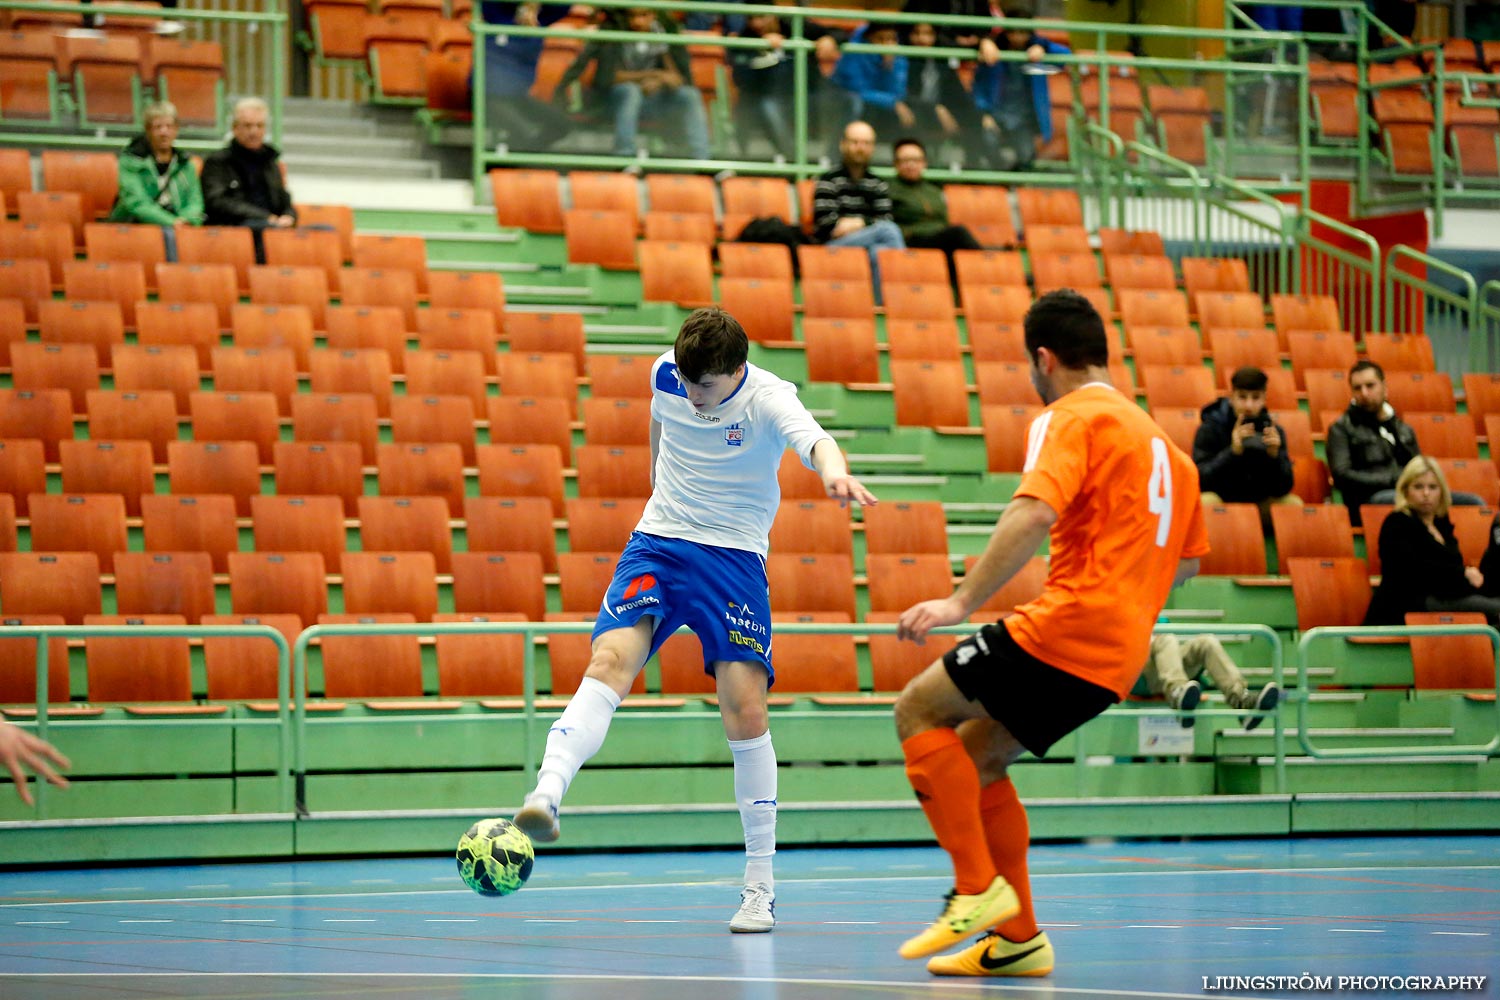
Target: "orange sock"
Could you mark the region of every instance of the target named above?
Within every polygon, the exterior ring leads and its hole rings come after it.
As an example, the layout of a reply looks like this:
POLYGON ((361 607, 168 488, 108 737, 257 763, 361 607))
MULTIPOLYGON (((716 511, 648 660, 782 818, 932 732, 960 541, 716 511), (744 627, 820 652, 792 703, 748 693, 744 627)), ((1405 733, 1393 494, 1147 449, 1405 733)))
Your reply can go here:
POLYGON ((1030 890, 1026 857, 1029 844, 1029 828, 1027 814, 1009 777, 984 787, 980 795, 981 814, 990 856, 996 869, 1014 888, 1021 906, 1020 912, 997 928, 1003 937, 1014 942, 1027 941, 1038 933, 1030 890))
POLYGON ((906 762, 906 772, 939 843, 951 856, 955 871, 955 886, 958 894, 969 895, 981 892, 991 884, 997 873, 987 846, 979 808, 980 792, 977 769, 954 729, 938 728, 920 733, 904 741, 902 747, 906 762))

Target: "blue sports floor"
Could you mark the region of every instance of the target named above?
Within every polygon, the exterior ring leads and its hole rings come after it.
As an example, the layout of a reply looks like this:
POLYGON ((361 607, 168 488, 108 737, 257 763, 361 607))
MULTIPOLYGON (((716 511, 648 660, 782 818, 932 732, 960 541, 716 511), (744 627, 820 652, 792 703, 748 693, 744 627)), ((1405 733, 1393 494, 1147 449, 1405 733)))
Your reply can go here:
POLYGON ((976 981, 934 978, 896 955, 897 944, 935 916, 948 883, 946 857, 934 848, 784 849, 778 856, 778 927, 772 935, 730 935, 725 926, 736 905, 742 858, 735 853, 542 854, 528 886, 508 899, 483 899, 462 887, 450 858, 0 872, 0 998, 7 1000, 179 997, 254 998, 404 998, 535 997, 549 1000, 859 998, 1002 996, 1007 998, 1273 996, 1500 996, 1500 837, 1408 837, 1390 838, 1078 843, 1034 846, 1031 860, 1038 917, 1054 942, 1058 965, 1049 978, 976 981), (1223 976, 1302 976, 1487 976, 1479 991, 1350 990, 1321 992, 1204 989, 1223 976))

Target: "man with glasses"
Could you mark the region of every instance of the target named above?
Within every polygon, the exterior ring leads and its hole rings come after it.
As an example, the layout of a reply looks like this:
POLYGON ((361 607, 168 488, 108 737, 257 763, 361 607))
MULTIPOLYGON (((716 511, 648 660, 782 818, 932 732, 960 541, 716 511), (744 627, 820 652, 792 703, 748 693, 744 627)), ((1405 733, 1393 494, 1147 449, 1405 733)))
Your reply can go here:
POLYGON ((944 250, 948 262, 951 281, 958 284, 952 256, 956 249, 982 249, 978 240, 966 226, 949 223, 945 197, 942 188, 924 177, 927 161, 925 146, 916 138, 904 138, 897 141, 894 148, 896 176, 889 184, 894 220, 901 230, 906 246, 944 250))

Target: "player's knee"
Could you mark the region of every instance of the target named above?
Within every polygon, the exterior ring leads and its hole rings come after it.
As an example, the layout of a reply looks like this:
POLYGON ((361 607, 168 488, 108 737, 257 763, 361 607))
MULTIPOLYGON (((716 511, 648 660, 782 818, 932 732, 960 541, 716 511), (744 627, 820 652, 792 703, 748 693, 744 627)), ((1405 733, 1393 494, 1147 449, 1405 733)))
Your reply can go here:
POLYGON ((619 651, 607 646, 601 646, 593 650, 585 675, 605 684, 621 694, 628 692, 635 679, 635 671, 630 664, 626 663, 619 651))
POLYGON ((909 685, 898 697, 894 710, 894 716, 898 735, 903 741, 921 732, 935 727, 936 723, 924 700, 909 685))

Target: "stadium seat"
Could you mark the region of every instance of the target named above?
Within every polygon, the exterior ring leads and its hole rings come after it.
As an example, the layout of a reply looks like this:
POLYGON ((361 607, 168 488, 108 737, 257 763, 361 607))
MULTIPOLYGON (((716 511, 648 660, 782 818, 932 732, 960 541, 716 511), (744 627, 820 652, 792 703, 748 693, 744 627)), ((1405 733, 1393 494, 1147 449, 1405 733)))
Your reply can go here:
POLYGON ((1342 505, 1317 504, 1300 506, 1274 505, 1270 508, 1279 561, 1284 565, 1289 559, 1354 557, 1352 529, 1347 508, 1342 505))
MULTIPOLYGON (((37 639, 6 636, 2 629, 30 625, 50 626, 67 624, 62 616, 54 614, 36 614, 16 615, 7 613, 0 621, 0 703, 11 705, 36 703, 37 698, 36 675, 37 639)), ((47 699, 50 704, 67 703, 70 697, 69 670, 60 668, 68 661, 66 640, 59 635, 47 640, 47 652, 49 663, 47 682, 47 699)))
POLYGON ((792 280, 788 279, 725 277, 719 279, 719 305, 739 321, 752 342, 785 341, 793 339, 793 320, 795 311, 792 280))
MULTIPOLYGON (((42 189, 49 191, 76 191, 84 196, 84 221, 88 222, 101 218, 110 212, 118 193, 118 160, 113 152, 92 152, 57 150, 44 150, 41 154, 42 189)), ((61 75, 67 75, 68 69, 60 66, 61 75)))
POLYGON ((330 291, 338 288, 343 262, 343 253, 338 234, 334 232, 298 227, 287 229, 268 229, 263 234, 266 265, 275 268, 293 267, 298 269, 309 268, 317 269, 323 274, 326 289, 330 291))
POLYGON ((454 611, 461 613, 520 613, 526 620, 541 621, 545 613, 546 596, 542 576, 544 571, 541 557, 537 553, 527 551, 489 552, 466 551, 453 553, 453 575, 452 592, 454 611))
POLYGON ((400 235, 355 233, 353 245, 353 266, 357 269, 392 271, 406 271, 413 276, 418 300, 426 300, 428 291, 428 273, 426 243, 423 237, 416 235, 400 235))
POLYGON ((70 625, 83 625, 86 615, 99 614, 101 609, 100 564, 97 555, 90 551, 48 551, 34 550, 30 552, 0 553, 0 611, 6 616, 59 615, 70 625))
POLYGON ((241 227, 199 226, 180 226, 176 229, 178 245, 178 261, 183 264, 226 264, 233 268, 237 287, 241 293, 249 293, 249 271, 256 263, 251 230, 241 227))
POLYGON ((802 287, 804 318, 873 319, 876 312, 872 287, 868 282, 849 281, 803 280, 802 287))
MULTIPOLYGON (((270 394, 276 401, 275 412, 281 416, 290 416, 292 399, 299 392, 296 356, 292 348, 279 346, 258 347, 234 346, 212 348, 212 369, 215 393, 255 397, 261 394, 270 394)), ((266 448, 276 439, 274 428, 268 435, 255 437, 266 448)))
MULTIPOLYGON (((549 500, 556 518, 564 515, 562 463, 560 450, 554 445, 490 445, 477 448, 477 464, 480 495, 485 496, 514 497, 534 496, 549 500)), ((601 493, 595 495, 606 496, 626 495, 617 493, 601 493)))
POLYGON ((239 295, 236 275, 233 266, 226 264, 199 264, 177 263, 158 265, 156 270, 160 301, 174 303, 212 303, 215 307, 220 328, 227 330, 232 324, 232 311, 239 295))
POLYGON ((824 611, 845 613, 852 622, 855 613, 852 559, 845 555, 778 553, 772 552, 767 559, 767 569, 773 612, 801 612, 824 611))
POLYGON ((0 495, 10 495, 15 501, 14 513, 23 516, 27 515, 27 498, 30 493, 45 493, 47 489, 47 478, 44 446, 42 440, 15 438, 0 439, 0 495))
MULTIPOLYGON (((378 417, 390 417, 392 387, 392 375, 389 355, 380 349, 342 349, 338 350, 318 350, 311 353, 309 367, 311 392, 322 394, 349 392, 370 394, 375 400, 378 417)), ((290 415, 290 398, 281 397, 282 414, 290 415)), ((292 375, 294 392, 296 375, 292 375)))
POLYGON ((551 234, 564 233, 564 221, 561 203, 559 174, 556 170, 533 169, 508 169, 494 168, 488 174, 498 224, 503 227, 519 227, 531 232, 551 234))
POLYGON ((947 426, 966 426, 970 423, 966 380, 962 362, 892 361, 890 366, 897 425, 930 427, 947 426))
POLYGON ((577 476, 578 495, 585 497, 649 497, 653 489, 651 480, 652 464, 652 449, 648 446, 585 445, 575 448, 574 454, 577 476))
POLYGON ((1185 296, 1179 291, 1160 288, 1119 288, 1118 292, 1119 312, 1124 326, 1184 327, 1189 325, 1189 314, 1185 296))
MULTIPOLYGON (((619 557, 611 553, 593 552, 570 552, 559 554, 559 589, 562 611, 571 612, 594 613, 599 609, 613 575, 619 557)), ((644 585, 640 589, 649 589, 644 585)))
POLYGON ((579 209, 569 209, 564 215, 564 229, 568 263, 573 264, 593 264, 609 270, 632 271, 636 269, 635 234, 635 216, 631 212, 579 209))
POLYGON ((783 500, 776 514, 770 533, 770 546, 773 551, 785 553, 817 553, 853 555, 853 541, 849 508, 832 499, 783 500))
POLYGON ((988 472, 1022 472, 1027 449, 1027 430, 1032 421, 1042 410, 1041 405, 1001 405, 981 407, 988 472))
POLYGON ((862 509, 867 554, 875 555, 896 554, 935 554, 947 556, 949 552, 946 518, 942 505, 936 501, 894 501, 862 509))
POLYGON ((989 185, 971 185, 950 183, 943 186, 949 219, 952 224, 966 226, 980 243, 985 248, 999 249, 1015 247, 1019 242, 1014 225, 1008 190, 1004 187, 989 185))
POLYGON ((1203 516, 1211 551, 1200 559, 1200 573, 1204 575, 1227 576, 1259 576, 1267 573, 1267 558, 1259 511, 1255 504, 1243 503, 1210 504, 1204 503, 1203 516))
POLYGON ((1182 366, 1138 366, 1136 371, 1144 389, 1148 405, 1150 409, 1200 407, 1218 397, 1211 371, 1201 364, 1182 366))
POLYGON ((468 551, 485 553, 524 552, 535 554, 541 561, 545 573, 557 572, 557 554, 553 522, 554 512, 549 498, 534 496, 470 496, 465 498, 465 529, 468 551))
POLYGON ((273 448, 274 481, 276 493, 296 495, 332 495, 340 498, 346 517, 357 516, 357 500, 364 493, 362 458, 359 443, 352 441, 276 441, 273 448))
POLYGON ((506 301, 503 280, 498 273, 473 271, 431 270, 428 275, 429 289, 429 304, 432 309, 485 309, 493 315, 496 334, 504 334, 506 327, 506 301))
POLYGON ((985 363, 1015 363, 1029 367, 1029 359, 1024 342, 1024 327, 1019 323, 978 322, 971 319, 966 323, 971 357, 977 367, 985 363))
POLYGON ((351 441, 360 445, 362 462, 371 465, 375 462, 378 433, 375 400, 368 395, 354 394, 330 396, 299 393, 293 400, 292 413, 293 439, 302 442, 330 442, 351 441))
POLYGON ((153 455, 150 442, 142 440, 115 440, 91 439, 60 442, 61 487, 65 494, 117 494, 123 498, 127 516, 139 517, 141 495, 154 493, 153 455))
MULTIPOLYGON (((1415 690, 1455 690, 1464 689, 1493 692, 1496 684, 1494 650, 1488 637, 1481 635, 1412 636, 1410 640, 1415 690)), ((1477 612, 1410 612, 1405 615, 1405 623, 1410 626, 1468 625, 1486 625, 1487 620, 1484 614, 1477 612)))
POLYGON ((1385 374, 1389 401, 1399 412, 1418 412, 1451 413, 1457 412, 1452 377, 1445 372, 1393 371, 1385 374))
POLYGON ((257 305, 276 305, 301 306, 307 308, 314 331, 327 331, 326 315, 330 286, 327 275, 321 268, 304 266, 257 266, 250 268, 250 300, 257 305))
POLYGON ((496 373, 503 394, 558 398, 565 402, 572 420, 576 418, 578 389, 577 384, 578 369, 573 355, 559 352, 534 352, 526 353, 508 352, 496 356, 496 373))
MULTIPOLYGON (((328 699, 420 699, 423 694, 420 638, 410 634, 364 634, 360 635, 325 635, 319 638, 324 683, 323 694, 328 699)), ((411 624, 417 619, 409 612, 383 613, 320 614, 317 625, 350 625, 411 624)), ((433 709, 446 706, 402 703, 389 707, 433 709)))
POLYGON ((209 555, 214 573, 228 572, 228 554, 239 550, 235 498, 228 495, 183 495, 155 494, 142 496, 142 531, 145 552, 204 552, 209 555))
POLYGON ((1034 405, 1038 400, 1037 392, 1031 382, 1029 364, 1024 362, 975 361, 975 379, 981 406, 1008 405, 1034 405))
POLYGON ((87 392, 100 388, 100 370, 94 345, 77 343, 46 344, 37 342, 13 343, 11 353, 11 383, 18 391, 36 391, 50 389, 68 390, 74 414, 85 412, 87 392))
POLYGON ((355 614, 413 614, 418 622, 430 622, 438 604, 435 556, 429 551, 366 551, 346 552, 343 564, 343 603, 345 612, 355 614))
POLYGON ((148 346, 187 346, 192 348, 197 358, 197 368, 205 372, 211 368, 211 352, 220 342, 220 328, 218 314, 214 304, 206 302, 182 302, 149 301, 136 304, 137 344, 148 346))
MULTIPOLYGON (((183 636, 119 637, 89 636, 84 639, 89 701, 125 703, 188 702, 192 700, 189 637, 183 636)), ((84 624, 94 626, 181 626, 187 624, 182 615, 92 615, 85 618, 84 624)), ((227 711, 227 706, 181 705, 169 709, 158 705, 148 714, 221 714, 227 711)))
MULTIPOLYGON (((438 694, 446 698, 487 698, 522 695, 523 691, 523 663, 527 638, 520 634, 440 634, 435 639, 438 674, 438 694)), ((500 612, 435 613, 433 623, 484 622, 518 622, 527 620, 524 614, 500 612)))
POLYGON ((114 553, 127 551, 126 506, 123 496, 110 493, 70 494, 32 494, 28 499, 32 552, 91 552, 97 557, 99 568, 106 573, 113 572, 114 553))
MULTIPOLYGON (((434 497, 447 501, 450 518, 462 517, 464 496, 464 457, 461 446, 456 442, 432 441, 424 443, 380 443, 377 453, 377 474, 381 496, 399 498, 434 497)), ((401 548, 397 546, 381 544, 376 548, 401 548)))
POLYGON ((452 395, 421 396, 403 395, 392 399, 391 440, 397 444, 415 447, 425 444, 448 444, 458 449, 458 459, 462 465, 473 465, 477 455, 477 443, 475 431, 475 407, 468 396, 452 395))
POLYGON ((69 343, 85 344, 94 347, 100 366, 109 364, 111 348, 125 341, 123 316, 118 303, 62 300, 54 300, 39 303, 38 331, 41 342, 54 344, 69 343))
POLYGON ((570 550, 580 552, 623 550, 645 509, 645 498, 593 498, 577 497, 566 500, 566 514, 570 550))
POLYGON ((724 242, 717 247, 723 278, 748 278, 791 281, 794 276, 790 249, 786 245, 724 242))
POLYGON ((208 552, 196 551, 176 552, 120 552, 115 555, 114 566, 115 580, 114 589, 117 614, 131 616, 154 615, 179 615, 189 624, 199 624, 203 617, 214 613, 215 601, 212 559, 208 552))
MULTIPOLYGON (((961 349, 956 321, 952 319, 950 310, 947 318, 921 319, 896 318, 888 309, 886 324, 889 356, 892 361, 925 361, 948 362, 961 360, 961 349)), ((902 286, 921 289, 926 286, 902 286)), ((942 309, 932 309, 936 313, 942 309)))
MULTIPOLYGON (((400 553, 421 553, 429 557, 437 572, 446 574, 451 571, 452 538, 449 523, 451 511, 445 499, 439 496, 367 496, 359 499, 360 541, 363 552, 400 553)), ((409 610, 405 607, 391 606, 382 608, 364 607, 350 610, 409 610)))
POLYGON ((238 516, 250 516, 250 498, 260 493, 259 456, 254 442, 241 440, 222 441, 175 441, 168 444, 168 472, 170 492, 176 495, 205 494, 226 494, 234 498, 238 516))
POLYGON ((352 267, 341 271, 339 277, 339 295, 341 304, 348 306, 392 306, 402 310, 407 330, 416 330, 417 287, 415 275, 411 271, 352 267))
MULTIPOLYGON (((276 699, 278 691, 278 664, 277 649, 269 640, 255 637, 206 636, 202 638, 207 697, 213 701, 244 701, 254 699, 276 699)), ((202 624, 206 626, 263 625, 281 632, 290 648, 304 625, 295 615, 277 614, 258 615, 254 614, 222 615, 203 616, 202 624)))
POLYGON ((709 248, 703 244, 666 242, 643 240, 636 247, 639 258, 643 301, 671 302, 685 308, 693 308, 714 303, 711 255, 709 248))
POLYGON ((1298 629, 1303 631, 1321 626, 1358 626, 1362 623, 1372 595, 1367 568, 1363 560, 1351 557, 1336 558, 1293 558, 1284 560, 1292 585, 1298 629))
MULTIPOLYGON (((274 395, 268 392, 213 392, 191 394, 189 407, 195 442, 237 442, 250 444, 257 461, 267 465, 271 462, 279 432, 277 406, 274 395)), ((169 455, 171 446, 178 442, 169 442, 169 455)))
POLYGON ((1131 351, 1138 373, 1154 366, 1202 367, 1202 352, 1197 333, 1190 327, 1143 327, 1127 325, 1125 329, 1126 342, 1131 351))
POLYGON ((328 572, 340 573, 343 555, 347 547, 344 506, 341 498, 333 495, 278 495, 256 495, 251 498, 251 515, 254 549, 259 552, 315 552, 320 553, 328 572))
POLYGON ((1200 410, 1195 408, 1159 408, 1152 411, 1151 416, 1171 441, 1187 455, 1192 457, 1197 432, 1201 422, 1200 410))

